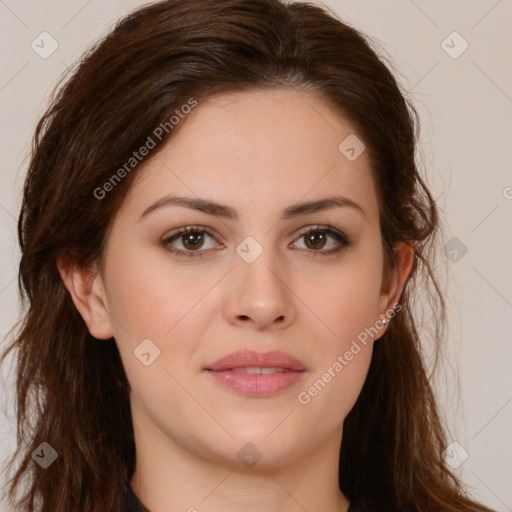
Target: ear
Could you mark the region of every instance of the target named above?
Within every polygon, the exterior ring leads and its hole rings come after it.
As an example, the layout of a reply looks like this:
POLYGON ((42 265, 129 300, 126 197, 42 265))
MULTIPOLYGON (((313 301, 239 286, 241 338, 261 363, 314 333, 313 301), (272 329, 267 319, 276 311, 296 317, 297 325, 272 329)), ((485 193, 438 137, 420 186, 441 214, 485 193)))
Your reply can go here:
POLYGON ((407 279, 411 271, 414 260, 414 250, 412 246, 401 241, 395 248, 396 267, 385 270, 379 300, 379 310, 380 318, 384 318, 389 321, 389 317, 399 300, 405 285, 407 279))
POLYGON ((57 259, 57 267, 61 277, 72 298, 75 305, 85 322, 91 335, 98 339, 109 339, 113 337, 113 332, 111 320, 106 299, 102 277, 96 265, 85 268, 81 267, 68 255, 59 255, 57 259))

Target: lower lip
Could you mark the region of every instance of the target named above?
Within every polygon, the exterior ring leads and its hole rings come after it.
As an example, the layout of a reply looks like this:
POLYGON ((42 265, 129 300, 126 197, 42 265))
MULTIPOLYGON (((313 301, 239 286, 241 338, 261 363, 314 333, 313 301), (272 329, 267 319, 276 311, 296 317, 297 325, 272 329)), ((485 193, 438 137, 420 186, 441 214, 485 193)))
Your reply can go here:
POLYGON ((219 382, 225 386, 242 394, 248 396, 255 396, 260 397, 272 395, 291 387, 302 379, 307 371, 291 371, 279 372, 271 374, 245 374, 227 370, 221 371, 205 370, 219 382))

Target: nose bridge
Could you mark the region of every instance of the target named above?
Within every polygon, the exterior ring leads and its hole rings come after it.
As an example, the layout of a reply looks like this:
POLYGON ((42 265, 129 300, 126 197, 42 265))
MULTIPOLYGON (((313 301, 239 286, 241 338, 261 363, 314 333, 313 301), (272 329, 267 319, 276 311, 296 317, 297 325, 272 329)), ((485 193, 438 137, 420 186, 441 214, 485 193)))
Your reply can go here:
POLYGON ((283 282, 277 276, 280 271, 275 267, 278 259, 273 242, 271 240, 271 235, 267 233, 266 235, 256 235, 259 240, 252 236, 248 236, 237 246, 236 251, 238 256, 236 264, 237 272, 240 276, 241 281, 244 283, 244 287, 249 286, 259 294, 263 293, 269 296, 276 294, 282 295, 283 282))

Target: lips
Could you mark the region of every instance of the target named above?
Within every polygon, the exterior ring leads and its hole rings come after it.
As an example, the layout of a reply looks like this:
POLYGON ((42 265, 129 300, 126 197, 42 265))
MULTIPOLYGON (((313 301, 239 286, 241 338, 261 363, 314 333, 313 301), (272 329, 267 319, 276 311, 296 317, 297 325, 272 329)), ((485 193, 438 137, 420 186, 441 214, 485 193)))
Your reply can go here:
POLYGON ((274 351, 263 353, 252 351, 242 350, 228 355, 205 367, 204 371, 223 387, 243 395, 253 397, 269 397, 294 386, 302 380, 307 372, 306 366, 299 360, 284 352, 274 351))
POLYGON ((214 371, 232 370, 238 368, 278 368, 289 371, 295 371, 299 372, 307 369, 303 362, 282 351, 273 351, 262 353, 246 350, 241 350, 227 355, 208 365, 203 369, 214 371))

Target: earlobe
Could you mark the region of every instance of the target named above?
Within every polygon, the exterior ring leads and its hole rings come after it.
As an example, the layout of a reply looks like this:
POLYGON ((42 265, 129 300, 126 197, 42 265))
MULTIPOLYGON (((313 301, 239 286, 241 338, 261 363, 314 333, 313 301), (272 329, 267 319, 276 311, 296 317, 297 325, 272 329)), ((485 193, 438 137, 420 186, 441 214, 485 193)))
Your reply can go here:
POLYGON ((70 294, 75 305, 85 322, 91 335, 99 339, 109 339, 113 337, 113 332, 110 314, 109 313, 102 278, 96 266, 88 267, 87 268, 81 267, 68 255, 60 255, 57 259, 57 267, 63 282, 70 294))

